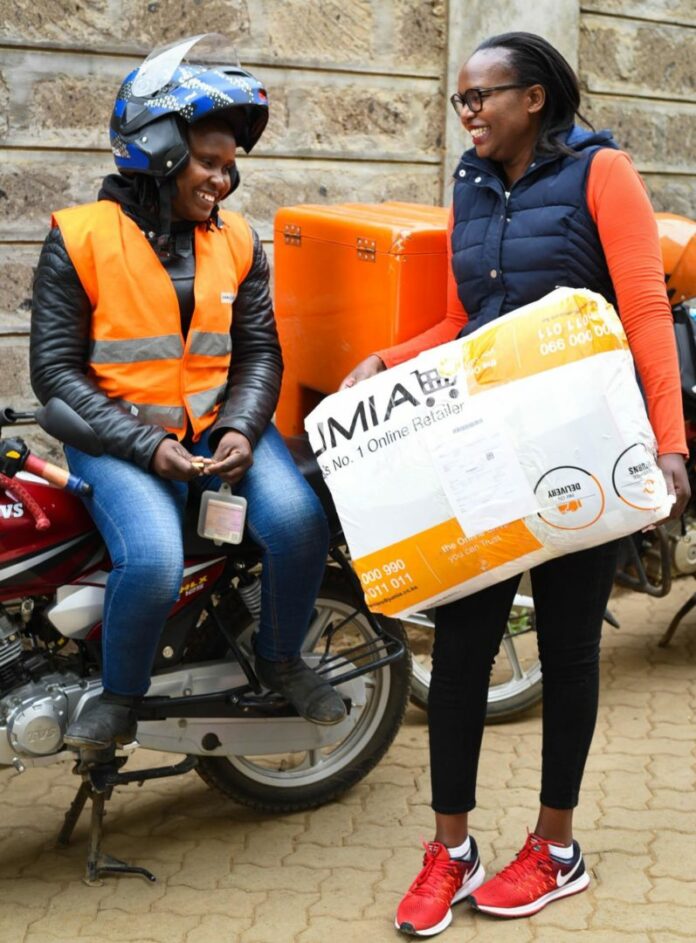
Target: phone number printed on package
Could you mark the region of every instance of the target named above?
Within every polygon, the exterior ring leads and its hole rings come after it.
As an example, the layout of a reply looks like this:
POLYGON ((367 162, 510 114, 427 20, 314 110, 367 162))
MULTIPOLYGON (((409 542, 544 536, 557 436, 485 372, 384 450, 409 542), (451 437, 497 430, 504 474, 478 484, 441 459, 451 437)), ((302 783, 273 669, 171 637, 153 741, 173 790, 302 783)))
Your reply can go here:
POLYGON ((539 341, 539 352, 542 357, 564 352, 568 347, 574 348, 592 344, 595 339, 605 337, 613 333, 611 326, 606 323, 592 323, 592 319, 587 315, 579 315, 559 321, 558 320, 545 324, 537 330, 537 337, 539 341))
POLYGON ((386 563, 380 567, 373 568, 361 574, 360 579, 367 598, 374 601, 390 596, 395 591, 409 587, 414 581, 410 573, 406 572, 405 560, 397 559, 386 563))

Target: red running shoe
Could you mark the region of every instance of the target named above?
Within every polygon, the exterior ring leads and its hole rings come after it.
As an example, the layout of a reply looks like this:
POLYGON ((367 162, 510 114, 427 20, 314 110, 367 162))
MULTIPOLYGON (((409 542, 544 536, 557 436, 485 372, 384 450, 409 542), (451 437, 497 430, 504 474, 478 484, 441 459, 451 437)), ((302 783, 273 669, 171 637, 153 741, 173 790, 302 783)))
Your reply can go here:
POLYGON ((573 856, 569 861, 553 857, 553 845, 536 835, 529 834, 526 843, 513 862, 479 888, 475 895, 468 897, 469 902, 474 908, 487 914, 504 917, 519 917, 532 915, 554 900, 581 892, 590 884, 590 877, 585 868, 581 851, 577 842, 573 841, 573 856))
POLYGON ((471 849, 468 858, 451 858, 447 848, 439 842, 424 843, 425 853, 422 868, 399 905, 395 921, 396 928, 407 934, 417 936, 432 936, 444 930, 451 923, 452 917, 451 905, 462 900, 483 883, 485 875, 474 839, 470 838, 471 849))

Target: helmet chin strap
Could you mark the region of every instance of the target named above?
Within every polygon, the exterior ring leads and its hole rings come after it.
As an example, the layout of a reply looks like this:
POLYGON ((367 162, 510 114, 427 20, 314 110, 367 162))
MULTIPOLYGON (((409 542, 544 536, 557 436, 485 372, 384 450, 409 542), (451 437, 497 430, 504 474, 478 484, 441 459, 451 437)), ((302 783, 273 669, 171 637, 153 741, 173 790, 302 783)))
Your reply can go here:
POLYGON ((226 196, 227 197, 233 193, 239 186, 241 181, 240 172, 235 162, 233 172, 230 189, 226 196))
MULTIPOLYGON (((219 228, 220 228, 221 224, 219 213, 220 208, 219 203, 216 203, 206 223, 207 228, 210 229, 213 224, 219 228)), ((223 199, 227 199, 238 187, 241 181, 239 170, 235 164, 230 188, 224 196, 223 199)))
POLYGON ((159 199, 159 209, 160 231, 154 241, 154 247, 161 258, 169 258, 171 254, 171 233, 173 188, 174 182, 172 178, 155 178, 159 199))

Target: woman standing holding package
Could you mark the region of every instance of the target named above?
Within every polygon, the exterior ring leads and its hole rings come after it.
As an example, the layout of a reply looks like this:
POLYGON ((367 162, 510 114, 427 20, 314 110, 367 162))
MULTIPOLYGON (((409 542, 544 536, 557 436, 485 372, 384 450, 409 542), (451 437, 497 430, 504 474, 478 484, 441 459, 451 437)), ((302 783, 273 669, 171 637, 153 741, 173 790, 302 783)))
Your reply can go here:
MULTIPOLYGON (((508 33, 485 40, 460 70, 458 90, 450 99, 473 143, 455 170, 451 230, 451 266, 446 319, 412 340, 367 358, 342 382, 344 388, 484 324, 561 286, 592 289, 613 303, 620 314, 645 391, 650 419, 658 442, 658 463, 676 500, 671 517, 681 515, 689 496, 678 364, 654 217, 645 189, 628 156, 617 149, 610 132, 591 133, 574 125, 580 102, 577 78, 567 62, 545 39, 528 33, 508 33)), ((435 837, 426 847, 423 867, 399 905, 395 926, 407 934, 431 936, 445 929, 452 920, 451 904, 466 899, 477 910, 503 917, 529 916, 554 900, 585 890, 590 881, 578 843, 573 840, 572 821, 597 715, 601 626, 616 567, 617 545, 613 542, 551 560, 531 571, 544 690, 540 808, 537 823, 514 861, 487 882, 468 820, 476 804, 475 791, 491 667, 501 640, 520 577, 507 580, 438 609, 428 710, 435 837)))

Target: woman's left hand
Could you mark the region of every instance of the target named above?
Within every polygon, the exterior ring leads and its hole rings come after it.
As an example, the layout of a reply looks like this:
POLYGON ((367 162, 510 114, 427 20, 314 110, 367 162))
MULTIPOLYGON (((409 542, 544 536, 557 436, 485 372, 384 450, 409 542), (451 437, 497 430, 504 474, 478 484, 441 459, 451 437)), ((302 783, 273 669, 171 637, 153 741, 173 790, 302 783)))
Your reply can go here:
POLYGON ((231 429, 223 435, 212 458, 212 462, 206 465, 205 475, 216 475, 229 485, 234 485, 240 480, 253 463, 253 455, 250 442, 244 435, 231 429))
POLYGON ((682 455, 675 453, 668 453, 658 456, 657 463, 663 474, 667 485, 668 492, 675 495, 676 499, 669 515, 665 520, 672 520, 679 519, 686 509, 691 493, 685 462, 682 455))

